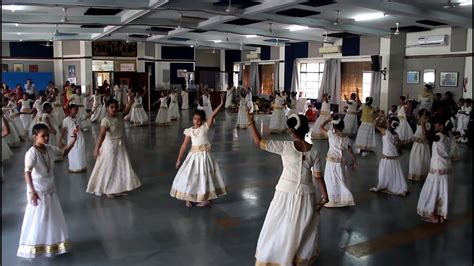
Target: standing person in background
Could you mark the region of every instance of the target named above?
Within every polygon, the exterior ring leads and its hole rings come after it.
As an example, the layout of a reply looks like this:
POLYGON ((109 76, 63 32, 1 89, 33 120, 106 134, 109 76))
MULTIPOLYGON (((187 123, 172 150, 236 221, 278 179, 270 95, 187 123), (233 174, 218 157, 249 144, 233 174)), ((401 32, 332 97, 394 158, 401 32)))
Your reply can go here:
POLYGON ((305 93, 301 91, 299 94, 298 101, 297 99, 296 107, 298 114, 300 114, 305 115, 309 107, 308 103, 308 99, 303 96, 304 94, 305 93))
POLYGON ((36 98, 37 92, 35 85, 32 81, 31 79, 27 79, 26 82, 26 84, 24 86, 25 91, 30 97, 35 96, 36 98))
POLYGON ((228 86, 226 94, 225 109, 227 109, 231 106, 233 101, 234 95, 236 89, 233 83, 230 83, 228 86))
POLYGON ((419 104, 419 110, 422 109, 424 109, 431 113, 433 105, 435 98, 435 96, 432 91, 433 87, 429 84, 425 84, 424 86, 424 90, 423 92, 419 94, 418 102, 419 104))
POLYGON ((67 98, 68 100, 68 93, 70 93, 70 85, 71 85, 69 81, 65 81, 67 82, 63 85, 63 105, 66 109, 68 101, 67 98))
POLYGON ((374 152, 376 147, 375 134, 375 127, 374 123, 375 117, 375 109, 372 105, 373 99, 372 97, 366 97, 366 101, 359 109, 362 113, 361 120, 361 124, 359 128, 357 133, 355 145, 362 155, 367 155, 366 151, 370 151, 374 152))
POLYGON ((253 96, 251 91, 253 90, 249 87, 247 87, 246 90, 247 90, 246 99, 247 104, 247 108, 249 108, 250 112, 251 113, 255 112, 254 111, 253 96))
POLYGON ((438 112, 441 107, 442 98, 442 94, 441 93, 437 93, 436 92, 435 97, 433 101, 432 108, 432 113, 434 114, 438 112))
POLYGON ((187 90, 186 92, 185 86, 183 86, 181 92, 181 108, 182 110, 186 110, 189 109, 189 94, 187 90))
POLYGON ((115 99, 118 103, 119 109, 122 105, 123 87, 116 84, 113 89, 113 99, 115 99))
POLYGON ((198 90, 198 89, 194 83, 194 80, 191 80, 188 88, 189 96, 189 105, 192 109, 195 105, 196 98, 198 90))
POLYGON ((360 105, 362 104, 359 97, 359 90, 360 89, 356 88, 356 93, 352 93, 349 100, 345 94, 344 97, 348 105, 348 109, 347 113, 344 118, 344 125, 345 123, 344 133, 348 135, 349 136, 354 136, 357 134, 358 128, 357 110, 358 110, 360 105))
POLYGON ((128 103, 127 100, 128 93, 129 87, 126 81, 122 79, 121 81, 120 79, 120 87, 122 94, 121 98, 121 102, 119 102, 119 107, 122 108, 122 106, 126 107, 128 103))
POLYGON ((21 84, 17 84, 14 90, 16 95, 17 95, 17 99, 23 99, 23 90, 21 86, 21 84))

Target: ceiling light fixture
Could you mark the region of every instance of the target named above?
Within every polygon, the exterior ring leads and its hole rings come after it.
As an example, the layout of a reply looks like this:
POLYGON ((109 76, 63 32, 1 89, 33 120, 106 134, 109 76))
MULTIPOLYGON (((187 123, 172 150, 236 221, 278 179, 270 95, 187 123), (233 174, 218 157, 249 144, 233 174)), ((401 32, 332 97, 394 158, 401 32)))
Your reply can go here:
POLYGON ((194 48, 194 44, 191 44, 190 47, 193 48, 194 48))
POLYGON ((276 38, 275 46, 279 46, 279 40, 280 39, 276 38))
POLYGON ((333 25, 338 26, 336 25, 340 25, 342 24, 341 17, 340 19, 341 12, 340 10, 336 10, 336 21, 333 22, 333 25))
POLYGON ((454 3, 453 4, 452 0, 447 0, 447 3, 442 7, 445 9, 449 9, 454 8, 458 5, 454 3))
POLYGON ((379 13, 369 13, 358 15, 352 18, 356 21, 363 21, 374 20, 382 18, 386 16, 386 14, 381 12, 377 12, 379 13))
POLYGON ((64 14, 62 20, 61 18, 61 22, 67 22, 67 16, 66 18, 67 8, 63 7, 62 9, 64 14))
POLYGON ((244 50, 243 49, 243 43, 240 43, 240 51, 244 50))
POLYGON ((328 40, 328 34, 327 30, 324 34, 324 42, 327 42, 328 40))
POLYGON ((21 42, 24 40, 20 39, 18 40, 21 42))
POLYGON ((15 23, 15 26, 18 27, 20 25, 17 23, 15 23))
POLYGON ((246 38, 254 38, 258 37, 258 35, 245 35, 246 38))
POLYGON ((297 25, 293 25, 287 28, 291 31, 297 31, 309 29, 309 27, 305 26, 297 25))
POLYGON ((19 35, 21 35, 21 33, 16 33, 19 35))
POLYGON ((462 2, 458 4, 461 6, 468 6, 472 5, 472 1, 468 2, 462 2))
POLYGON ((399 27, 399 22, 396 22, 396 32, 395 30, 394 35, 399 35, 400 34, 399 27))
POLYGON ((275 34, 273 27, 273 23, 269 23, 269 31, 272 35, 275 34))
POLYGON ((212 40, 212 42, 216 43, 220 43, 223 41, 221 40, 212 40))

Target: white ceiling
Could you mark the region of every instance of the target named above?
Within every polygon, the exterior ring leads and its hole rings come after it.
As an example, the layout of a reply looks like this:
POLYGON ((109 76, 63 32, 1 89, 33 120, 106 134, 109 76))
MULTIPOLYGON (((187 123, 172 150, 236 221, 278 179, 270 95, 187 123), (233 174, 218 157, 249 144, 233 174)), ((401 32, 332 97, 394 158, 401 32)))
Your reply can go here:
MULTIPOLYGON (((182 45, 196 44, 209 47, 237 49, 248 44, 265 45, 284 45, 280 43, 271 43, 263 41, 270 39, 288 40, 292 42, 309 41, 323 41, 325 32, 331 33, 346 32, 369 36, 389 36, 396 22, 400 22, 400 26, 420 26, 432 29, 437 27, 417 23, 416 20, 432 20, 452 26, 458 26, 472 28, 472 5, 462 6, 458 3, 472 0, 452 0, 456 7, 448 9, 444 8, 448 0, 334 0, 338 3, 315 7, 306 5, 304 0, 253 0, 260 4, 242 9, 239 3, 250 1, 232 0, 230 12, 226 12, 228 0, 220 0, 221 5, 215 5, 219 0, 42 0, 2 0, 2 39, 12 41, 25 40, 101 40, 124 39, 182 45), (119 8, 124 10, 115 15, 89 16, 83 14, 91 7, 100 8, 119 8), (294 8, 318 12, 321 14, 304 17, 297 14, 293 16, 285 16, 276 13, 294 8), (381 12, 387 14, 383 18, 367 21, 354 21, 353 16, 381 12), (257 23, 246 25, 234 25, 225 23, 239 18, 257 20, 257 23), (307 25, 309 29, 291 32, 288 28, 293 25, 307 25), (168 27, 175 30, 168 31, 150 31, 150 27, 168 27), (105 26, 101 28, 82 28, 81 25, 99 24, 105 26), (336 10, 340 10, 341 25, 334 25, 336 18, 336 10), (147 35, 144 38, 132 38, 131 34, 147 35), (174 40, 169 38, 185 38, 190 40, 184 41, 174 40), (255 38, 246 38, 245 35, 259 35, 255 38), (215 44, 213 40, 222 40, 215 44), (206 32, 191 32, 197 30, 206 32)), ((330 42, 335 42, 337 38, 325 38, 330 42)), ((325 2, 314 0, 310 2, 325 2)))

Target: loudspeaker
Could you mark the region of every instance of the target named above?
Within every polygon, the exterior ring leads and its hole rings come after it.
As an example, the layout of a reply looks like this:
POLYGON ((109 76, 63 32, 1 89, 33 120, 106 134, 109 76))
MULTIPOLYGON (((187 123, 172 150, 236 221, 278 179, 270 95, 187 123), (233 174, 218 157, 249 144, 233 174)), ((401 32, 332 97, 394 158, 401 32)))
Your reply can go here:
POLYGON ((371 66, 371 70, 374 71, 378 71, 382 70, 380 68, 380 56, 378 55, 372 55, 371 58, 371 62, 372 62, 371 66))

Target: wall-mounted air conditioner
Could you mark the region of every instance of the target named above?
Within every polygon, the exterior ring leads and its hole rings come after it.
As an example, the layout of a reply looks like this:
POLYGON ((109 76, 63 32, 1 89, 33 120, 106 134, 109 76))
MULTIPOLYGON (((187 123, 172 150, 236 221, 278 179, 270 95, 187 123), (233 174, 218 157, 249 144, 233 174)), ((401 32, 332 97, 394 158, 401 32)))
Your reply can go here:
POLYGON ((418 38, 418 40, 417 44, 421 46, 434 45, 447 45, 448 39, 448 35, 432 35, 434 36, 430 36, 422 37, 418 38))
POLYGON ((260 55, 259 53, 251 52, 247 54, 246 57, 247 60, 253 60, 260 59, 260 55))
POLYGON ((341 53, 341 46, 328 46, 324 47, 320 47, 319 49, 319 53, 322 54, 326 54, 341 53))

